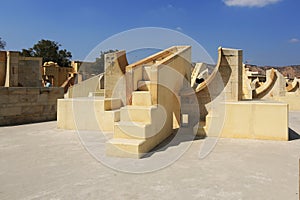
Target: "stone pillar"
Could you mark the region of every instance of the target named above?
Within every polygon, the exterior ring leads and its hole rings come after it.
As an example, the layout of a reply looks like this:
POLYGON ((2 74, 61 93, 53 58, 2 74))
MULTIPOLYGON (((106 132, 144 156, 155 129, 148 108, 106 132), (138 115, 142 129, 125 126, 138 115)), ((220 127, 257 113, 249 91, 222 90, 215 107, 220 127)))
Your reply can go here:
POLYGON ((252 85, 251 83, 251 79, 248 78, 249 69, 244 66, 246 65, 243 65, 243 99, 252 99, 252 90, 253 92, 251 85, 252 85))
MULTIPOLYGON (((128 65, 125 51, 119 51, 111 53, 105 54, 105 77, 104 82, 105 94, 105 98, 121 98, 121 96, 119 97, 113 94, 116 92, 116 88, 119 87, 121 79, 125 80, 125 76, 126 66, 128 65)), ((122 91, 125 92, 127 91, 122 91)))
POLYGON ((5 85, 6 68, 6 51, 0 51, 0 87, 5 85))
POLYGON ((286 80, 284 76, 277 70, 276 71, 277 79, 275 83, 275 86, 273 95, 276 96, 285 96, 286 94, 286 80))
POLYGON ((221 52, 221 64, 220 69, 221 73, 224 73, 225 77, 228 75, 229 80, 227 80, 223 83, 226 83, 224 89, 227 101, 237 101, 242 100, 243 92, 243 63, 242 65, 243 58, 243 54, 242 50, 223 48, 219 48, 219 56, 221 52))
POLYGON ((19 52, 13 51, 8 51, 7 54, 6 72, 5 87, 18 87, 18 74, 19 68, 19 52))

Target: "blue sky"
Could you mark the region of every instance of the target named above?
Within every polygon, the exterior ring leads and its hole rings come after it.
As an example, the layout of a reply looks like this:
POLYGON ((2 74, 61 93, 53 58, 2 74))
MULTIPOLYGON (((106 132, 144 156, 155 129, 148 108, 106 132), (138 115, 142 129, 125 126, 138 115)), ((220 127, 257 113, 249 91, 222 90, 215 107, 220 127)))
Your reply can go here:
POLYGON ((274 65, 278 66, 300 64, 300 0, 294 0, 194 0, 176 1, 154 0, 126 1, 116 0, 112 1, 90 0, 81 1, 77 0, 53 0, 49 1, 29 0, 10 0, 1 2, 0 23, 0 37, 7 42, 6 50, 18 50, 31 47, 40 39, 47 39, 54 40, 62 44, 62 47, 72 52, 74 60, 83 60, 94 47, 104 40, 113 35, 130 29, 144 27, 161 27, 179 31, 194 39, 204 47, 215 61, 217 57, 217 50, 218 46, 244 49, 244 61, 259 65, 274 65))

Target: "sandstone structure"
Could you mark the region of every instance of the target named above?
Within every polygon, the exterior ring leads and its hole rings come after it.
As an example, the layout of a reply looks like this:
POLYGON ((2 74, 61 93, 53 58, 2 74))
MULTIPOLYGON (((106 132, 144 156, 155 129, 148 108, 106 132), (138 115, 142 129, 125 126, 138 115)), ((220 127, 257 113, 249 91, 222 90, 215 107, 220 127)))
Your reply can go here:
POLYGON ((61 87, 68 79, 73 77, 75 73, 74 74, 74 69, 71 67, 61 67, 56 63, 49 61, 51 62, 45 62, 42 67, 42 70, 43 80, 48 80, 50 81, 52 86, 57 87, 61 87))
POLYGON ((48 88, 44 88, 41 69, 42 63, 42 58, 36 57, 27 57, 21 56, 19 52, 11 51, 0 51, 0 126, 47 121, 56 119, 57 111, 57 98, 63 98, 64 91, 63 88, 58 88, 54 87, 48 88))
POLYGON ((25 57, 21 56, 19 52, 11 51, 0 51, 0 86, 11 87, 42 87, 42 78, 40 68, 42 65, 42 58, 36 57, 25 57))
POLYGON ((46 121, 55 120, 57 113, 57 99, 64 97, 62 88, 27 87, 0 87, 0 126, 39 122, 46 121))
POLYGON ((300 111, 300 106, 299 102, 300 94, 300 89, 299 87, 300 81, 298 78, 294 78, 294 80, 290 82, 277 70, 273 69, 270 69, 266 71, 266 81, 264 82, 259 81, 259 79, 255 79, 251 82, 252 92, 252 98, 255 99, 260 99, 271 100, 280 102, 284 102, 289 104, 289 110, 292 111, 300 111))
MULTIPOLYGON (((58 127, 66 129, 91 130, 96 130, 113 133, 113 137, 106 142, 106 153, 110 156, 140 158, 168 137, 177 132, 173 130, 184 129, 203 137, 223 137, 278 140, 288 140, 288 104, 274 101, 274 99, 268 100, 259 100, 263 97, 256 98, 260 95, 266 94, 270 85, 274 85, 272 72, 270 72, 271 80, 266 82, 262 89, 253 85, 243 66, 243 54, 242 50, 218 48, 218 62, 213 72, 209 75, 204 64, 196 64, 194 71, 191 62, 191 46, 174 46, 132 64, 128 64, 125 51, 119 51, 105 55, 105 73, 75 86, 65 99, 58 100, 58 127)), ((283 95, 285 86, 271 94, 277 96, 283 95)), ((296 81, 289 86, 289 91, 294 91, 299 85, 296 81)))
MULTIPOLYGON (((219 60, 213 72, 205 81, 198 85, 196 89, 200 110, 200 120, 197 134, 203 136, 229 137, 238 138, 266 139, 281 140, 288 140, 288 132, 287 125, 288 121, 287 112, 288 105, 285 103, 262 101, 248 101, 252 99, 252 94, 250 88, 249 81, 245 80, 245 75, 246 71, 243 69, 242 58, 242 51, 233 49, 219 48, 219 60)), ((188 93, 182 95, 188 97, 188 93)))

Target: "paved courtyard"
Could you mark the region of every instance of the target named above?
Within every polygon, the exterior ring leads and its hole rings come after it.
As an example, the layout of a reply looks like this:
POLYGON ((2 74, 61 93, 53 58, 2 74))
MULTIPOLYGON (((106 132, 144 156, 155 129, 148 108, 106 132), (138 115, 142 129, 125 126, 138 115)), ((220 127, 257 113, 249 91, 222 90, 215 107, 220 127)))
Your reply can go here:
POLYGON ((121 172, 104 165, 93 157, 82 145, 77 133, 73 131, 60 130, 56 129, 56 122, 49 122, 0 128, 0 199, 173 199, 260 199, 281 199, 297 200, 298 196, 300 145, 299 135, 300 131, 300 112, 290 112, 290 132, 293 140, 287 142, 281 141, 248 140, 232 139, 219 139, 209 155, 202 159, 199 158, 199 152, 202 146, 207 144, 208 139, 201 139, 193 141, 187 140, 143 159, 138 162, 146 162, 150 159, 168 154, 185 144, 191 145, 180 158, 168 166, 156 171, 145 173, 136 174, 121 172))

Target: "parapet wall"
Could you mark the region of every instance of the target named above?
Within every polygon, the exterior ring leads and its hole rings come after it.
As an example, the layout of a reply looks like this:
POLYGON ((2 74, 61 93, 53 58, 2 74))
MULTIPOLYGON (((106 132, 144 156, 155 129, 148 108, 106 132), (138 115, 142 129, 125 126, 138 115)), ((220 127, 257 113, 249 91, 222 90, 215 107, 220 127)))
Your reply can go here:
POLYGON ((42 77, 40 68, 42 65, 42 57, 24 57, 20 55, 20 52, 14 51, 0 51, 0 86, 11 87, 42 87, 42 77))
POLYGON ((56 120, 57 106, 57 99, 63 98, 64 94, 63 88, 45 88, 11 87, 0 87, 0 126, 21 124, 28 123, 56 120))

